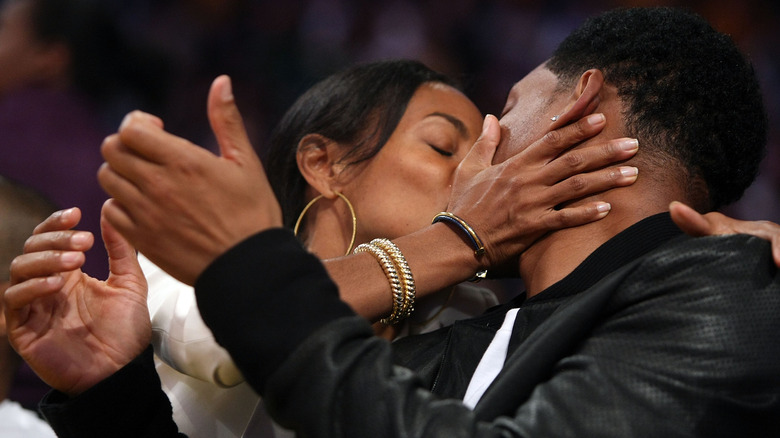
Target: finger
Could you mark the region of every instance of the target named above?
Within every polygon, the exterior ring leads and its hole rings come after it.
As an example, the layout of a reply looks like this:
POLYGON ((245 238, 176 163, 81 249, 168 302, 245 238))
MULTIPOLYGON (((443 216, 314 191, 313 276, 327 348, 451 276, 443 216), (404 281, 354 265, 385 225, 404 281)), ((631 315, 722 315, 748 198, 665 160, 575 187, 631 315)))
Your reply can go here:
POLYGON ((671 217, 677 226, 687 234, 693 236, 703 236, 713 234, 712 224, 703 216, 690 207, 678 201, 675 201, 670 204, 669 209, 671 217))
POLYGON ((215 78, 209 93, 207 107, 209 120, 219 146, 222 157, 235 161, 241 156, 251 156, 255 154, 245 128, 242 117, 236 105, 230 78, 226 74, 215 78))
POLYGON ((611 211, 611 204, 604 202, 593 202, 582 206, 568 207, 557 210, 551 210, 543 219, 544 228, 552 230, 578 226, 586 224, 603 218, 611 211))
POLYGON ((33 278, 42 278, 57 275, 79 269, 83 264, 85 260, 85 256, 83 252, 75 251, 65 251, 52 250, 31 253, 18 256, 11 263, 10 270, 11 284, 18 284, 33 278))
MULTIPOLYGON (((108 165, 112 171, 136 185, 142 185, 143 181, 161 170, 161 160, 165 159, 166 154, 159 154, 149 158, 139 154, 124 143, 120 134, 115 134, 105 138, 101 146, 101 153, 105 162, 98 174, 99 176, 102 168, 108 165)), ((152 136, 147 136, 142 140, 139 135, 138 143, 151 142, 148 138, 152 136)))
POLYGON ((93 245, 94 241, 94 237, 92 233, 87 231, 64 230, 62 231, 52 231, 32 235, 25 243, 24 248, 24 253, 30 253, 50 250, 69 251, 78 251, 83 252, 89 250, 93 245))
MULTIPOLYGON (((136 252, 129 242, 110 224, 105 215, 101 214, 101 231, 109 259, 109 271, 112 276, 117 275, 121 276, 128 275, 143 279, 144 277, 137 259, 136 252)), ((106 203, 103 207, 106 208, 106 203)))
POLYGON ((629 159, 637 153, 639 147, 637 139, 627 138, 623 138, 610 141, 602 145, 590 146, 567 151, 558 156, 545 166, 545 173, 541 181, 551 185, 558 181, 580 173, 602 168, 602 167, 629 159))
MULTIPOLYGON (((147 203, 147 198, 135 184, 115 171, 111 165, 104 163, 98 171, 98 180, 102 188, 113 198, 120 204, 126 203, 130 205, 134 205, 139 207, 139 211, 145 211, 145 207, 147 203)), ((134 222, 127 211, 122 211, 131 222, 134 222)), ((115 227, 119 224, 112 221, 112 223, 115 227)), ((119 223, 126 223, 125 220, 119 223)), ((122 228, 118 228, 122 233, 122 228)))
POLYGON ((131 242, 132 242, 132 237, 137 227, 135 222, 128 212, 117 200, 112 198, 105 202, 101 211, 101 222, 106 221, 115 230, 131 242))
POLYGON ((557 205, 598 193, 614 188, 627 186, 633 184, 636 180, 638 176, 638 168, 630 166, 620 166, 600 170, 589 173, 579 174, 554 184, 548 191, 548 195, 550 200, 553 205, 557 205))
POLYGON ((64 279, 59 276, 50 276, 52 277, 37 278, 31 279, 19 284, 11 285, 4 293, 4 300, 8 330, 11 331, 18 327, 26 320, 29 309, 29 305, 33 304, 35 300, 54 294, 60 291, 64 284, 64 279))
POLYGON ((599 133, 606 124, 606 120, 603 114, 597 113, 583 118, 572 124, 567 125, 549 132, 518 154, 524 156, 526 160, 550 161, 566 150, 599 133))
POLYGON ((73 208, 57 211, 53 213, 46 219, 35 227, 33 234, 38 234, 53 231, 66 230, 75 227, 79 222, 81 218, 81 212, 79 208, 73 206, 73 208))
POLYGON ((493 160, 494 155, 501 138, 501 131, 498 119, 493 114, 489 114, 484 117, 482 132, 472 148, 467 155, 474 157, 470 160, 477 163, 483 168, 491 165, 493 160))
POLYGON ((138 111, 134 111, 125 116, 117 134, 108 138, 115 137, 115 141, 104 141, 101 151, 106 161, 113 165, 117 165, 117 160, 126 159, 129 151, 146 161, 153 163, 166 163, 173 162, 194 153, 208 153, 207 151, 182 138, 164 131, 160 119, 152 115, 138 111))
POLYGON ((458 178, 464 178, 468 179, 491 165, 498 145, 501 137, 501 129, 498 120, 495 116, 489 114, 484 118, 482 131, 478 139, 459 165, 457 170, 458 178))

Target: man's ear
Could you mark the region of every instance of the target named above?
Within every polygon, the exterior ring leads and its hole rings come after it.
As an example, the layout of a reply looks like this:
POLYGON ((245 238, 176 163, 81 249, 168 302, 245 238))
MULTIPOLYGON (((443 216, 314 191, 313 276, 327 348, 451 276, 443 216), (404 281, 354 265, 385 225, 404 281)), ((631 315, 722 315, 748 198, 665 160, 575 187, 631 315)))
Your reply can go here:
POLYGON ((556 129, 560 127, 576 121, 594 112, 599 107, 601 91, 604 85, 604 77, 602 72, 597 69, 590 69, 582 74, 571 94, 568 105, 552 124, 551 129, 556 129))
POLYGON ((337 189, 337 179, 339 168, 337 163, 340 156, 339 146, 336 142, 319 134, 306 134, 299 143, 296 155, 297 162, 299 170, 309 185, 318 193, 329 199, 335 198, 337 189))

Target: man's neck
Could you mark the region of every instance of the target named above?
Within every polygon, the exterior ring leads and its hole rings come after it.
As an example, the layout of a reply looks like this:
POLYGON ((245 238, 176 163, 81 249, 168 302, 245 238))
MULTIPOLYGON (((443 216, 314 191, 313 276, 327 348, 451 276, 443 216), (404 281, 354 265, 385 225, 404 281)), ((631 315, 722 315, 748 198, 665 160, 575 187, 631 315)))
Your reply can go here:
POLYGON ((665 199, 658 202, 650 202, 641 205, 627 200, 632 197, 625 188, 627 196, 615 197, 609 201, 614 208, 605 218, 582 226, 564 229, 553 232, 536 242, 524 252, 520 259, 519 271, 526 288, 526 296, 530 297, 538 294, 568 275, 600 246, 632 225, 649 216, 668 210, 668 203, 665 199))

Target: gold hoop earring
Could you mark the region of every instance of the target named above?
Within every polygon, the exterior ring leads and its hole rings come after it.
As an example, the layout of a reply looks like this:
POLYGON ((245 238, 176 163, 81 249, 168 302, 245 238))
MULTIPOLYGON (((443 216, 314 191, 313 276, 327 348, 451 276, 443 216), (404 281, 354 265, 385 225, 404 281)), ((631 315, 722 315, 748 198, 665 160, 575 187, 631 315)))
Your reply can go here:
MULTIPOLYGON (((352 222, 352 233, 351 240, 345 255, 349 255, 354 245, 356 234, 356 224, 357 218, 353 206, 346 196, 339 192, 334 193, 345 202, 350 210, 352 222)), ((298 218, 294 227, 294 235, 297 237, 300 224, 304 216, 311 206, 325 196, 323 195, 319 195, 310 201, 303 209, 298 218)))

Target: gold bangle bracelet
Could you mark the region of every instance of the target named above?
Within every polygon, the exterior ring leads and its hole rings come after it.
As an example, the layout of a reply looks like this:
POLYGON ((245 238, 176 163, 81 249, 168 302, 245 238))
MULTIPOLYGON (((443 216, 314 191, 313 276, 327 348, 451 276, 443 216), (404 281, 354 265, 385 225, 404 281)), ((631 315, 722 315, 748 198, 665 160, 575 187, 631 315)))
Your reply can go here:
POLYGON ((389 255, 382 249, 375 245, 369 244, 362 244, 357 246, 354 251, 355 254, 365 252, 369 253, 374 256, 382 268, 389 282, 393 296, 393 305, 391 314, 387 317, 380 320, 383 324, 391 325, 396 323, 403 319, 402 314, 404 303, 404 292, 396 268, 389 255))
POLYGON ((403 292, 404 296, 402 308, 399 317, 403 319, 409 317, 414 310, 414 304, 416 289, 412 273, 406 260, 399 248, 391 241, 385 238, 379 238, 371 241, 370 243, 382 249, 389 255, 401 277, 403 285, 403 292))

